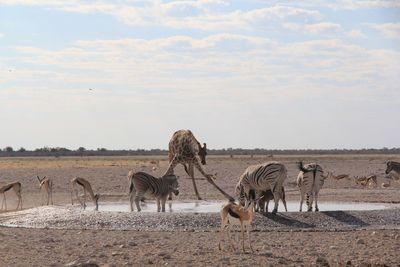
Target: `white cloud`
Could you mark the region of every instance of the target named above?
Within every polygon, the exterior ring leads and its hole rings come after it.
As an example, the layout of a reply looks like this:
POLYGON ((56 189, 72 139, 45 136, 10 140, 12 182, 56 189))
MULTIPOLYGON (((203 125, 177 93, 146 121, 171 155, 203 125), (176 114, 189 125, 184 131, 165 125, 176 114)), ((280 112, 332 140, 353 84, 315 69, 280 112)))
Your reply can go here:
POLYGON ((394 38, 399 39, 400 37, 400 23, 387 23, 383 24, 371 24, 371 27, 380 31, 387 37, 390 38, 394 38))
POLYGON ((5 35, 1 33, 0 34, 0 38, 3 38, 5 35))
POLYGON ((376 8, 400 8, 400 2, 397 0, 338 0, 334 1, 328 1, 328 5, 331 7, 339 9, 352 9, 369 8, 367 9, 376 8))
POLYGON ((127 1, 97 1, 93 3, 74 0, 75 1, 23 0, 0 0, 0 4, 13 5, 23 5, 42 6, 62 10, 69 12, 86 13, 101 13, 110 15, 115 17, 124 23, 131 25, 160 25, 175 28, 189 28, 205 30, 242 29, 253 27, 272 28, 277 26, 271 23, 281 23, 282 21, 305 22, 319 21, 322 17, 319 11, 295 7, 279 5, 245 11, 241 10, 231 11, 222 11, 212 7, 219 6, 224 7, 230 4, 226 1, 214 1, 210 0, 202 1, 175 1, 171 2, 153 1, 135 1, 131 2, 127 1))
POLYGON ((339 24, 328 22, 320 22, 322 23, 305 24, 291 23, 287 23, 283 24, 283 27, 294 31, 298 31, 300 30, 304 32, 312 34, 329 33, 335 33, 341 30, 341 26, 339 24))
POLYGON ((345 33, 346 35, 347 36, 351 38, 366 38, 366 36, 362 31, 358 30, 353 30, 349 31, 345 33))

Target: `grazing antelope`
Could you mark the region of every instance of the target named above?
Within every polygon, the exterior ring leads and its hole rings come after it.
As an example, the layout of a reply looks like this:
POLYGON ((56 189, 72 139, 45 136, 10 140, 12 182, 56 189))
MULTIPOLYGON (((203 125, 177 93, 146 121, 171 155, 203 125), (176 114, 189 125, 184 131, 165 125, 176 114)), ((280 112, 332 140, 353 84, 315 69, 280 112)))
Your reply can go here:
POLYGON ((253 189, 250 193, 252 199, 246 202, 245 206, 231 202, 228 203, 223 206, 220 212, 221 220, 219 250, 223 250, 221 244, 225 230, 228 226, 228 237, 233 250, 236 250, 230 234, 231 225, 240 225, 241 229, 242 239, 242 249, 245 253, 245 247, 244 242, 245 236, 244 232, 246 229, 250 249, 254 253, 251 242, 250 237, 250 230, 254 215, 254 203, 259 200, 255 198, 255 194, 253 189))
POLYGON ((71 180, 71 201, 73 206, 73 193, 75 192, 76 197, 85 210, 86 206, 86 192, 87 190, 94 203, 96 212, 98 209, 98 204, 99 194, 94 194, 91 186, 89 182, 83 178, 77 177, 76 177, 71 180), (83 204, 79 197, 78 192, 76 187, 77 185, 82 186, 84 191, 84 197, 83 204))
POLYGON ((371 175, 367 177, 364 176, 362 177, 355 176, 357 177, 354 177, 355 183, 358 185, 364 186, 364 187, 368 185, 369 186, 373 184, 376 186, 377 186, 377 179, 376 175, 371 175))
POLYGON ((53 201, 52 194, 53 183, 51 179, 46 177, 46 175, 42 180, 38 175, 37 178, 39 181, 39 186, 40 190, 46 193, 47 195, 47 204, 48 206, 50 201, 52 206, 53 205, 53 201))
POLYGON ((9 190, 13 189, 18 199, 18 203, 16 209, 17 210, 19 206, 21 210, 22 208, 22 204, 21 187, 22 187, 20 182, 12 182, 0 187, 0 193, 4 194, 3 195, 3 198, 1 207, 2 211, 4 206, 6 211, 7 210, 7 206, 5 192, 9 191, 9 190))
POLYGON ((304 199, 305 194, 306 196, 306 202, 308 207, 307 211, 312 211, 312 207, 314 198, 315 198, 315 211, 319 211, 318 204, 318 195, 320 190, 324 184, 325 177, 322 176, 323 172, 322 167, 316 163, 312 163, 304 165, 301 160, 298 164, 299 173, 297 179, 297 184, 299 188, 300 192, 300 213, 302 210, 302 206, 304 199))
POLYGON ((283 183, 287 176, 287 171, 286 167, 282 164, 276 161, 266 162, 266 163, 257 165, 249 166, 241 176, 235 188, 235 192, 239 199, 240 204, 243 206, 245 201, 249 201, 249 195, 250 191, 255 190, 260 192, 264 191, 271 190, 274 198, 275 203, 274 208, 272 212, 273 214, 277 213, 279 200, 282 198, 282 187, 283 183))

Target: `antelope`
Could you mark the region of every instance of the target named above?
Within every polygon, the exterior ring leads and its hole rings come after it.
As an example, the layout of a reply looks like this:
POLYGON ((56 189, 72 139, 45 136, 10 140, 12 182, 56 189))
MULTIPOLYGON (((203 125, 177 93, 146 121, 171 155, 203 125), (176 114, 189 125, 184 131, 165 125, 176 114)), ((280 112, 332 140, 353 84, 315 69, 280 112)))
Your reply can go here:
POLYGON ((51 179, 46 177, 46 175, 42 180, 38 175, 37 178, 39 181, 39 186, 40 190, 45 192, 46 194, 47 192, 47 204, 45 205, 49 205, 49 200, 51 203, 51 205, 53 205, 53 201, 52 194, 53 183, 51 179))
POLYGON ((223 206, 220 212, 221 220, 219 250, 223 251, 221 244, 226 227, 228 227, 228 234, 229 240, 233 250, 236 250, 231 237, 230 233, 231 225, 240 225, 241 229, 242 239, 242 249, 245 253, 245 247, 244 242, 245 236, 244 231, 247 231, 248 240, 250 249, 254 253, 251 242, 250 237, 250 230, 251 224, 253 220, 254 214, 254 205, 259 199, 254 200, 255 196, 254 190, 252 190, 253 199, 248 202, 247 200, 245 206, 231 202, 228 203, 223 206))
POLYGON ((376 175, 371 175, 367 177, 364 177, 366 176, 360 177, 356 176, 354 179, 356 184, 359 185, 364 186, 364 187, 368 185, 369 187, 371 184, 375 184, 376 187, 377 185, 377 179, 376 175))
POLYGON ((96 212, 98 209, 98 204, 99 194, 94 194, 92 188, 90 184, 86 179, 78 177, 76 177, 71 180, 71 201, 73 206, 73 192, 75 192, 76 196, 76 197, 85 210, 86 206, 86 191, 88 191, 90 196, 92 199, 94 203, 96 212), (76 187, 77 185, 82 186, 84 191, 84 199, 83 204, 78 195, 77 189, 76 187))
POLYGON ((6 192, 12 189, 13 189, 18 199, 18 203, 16 209, 17 210, 19 206, 22 211, 22 206, 21 187, 21 183, 19 182, 12 182, 0 187, 0 193, 4 194, 3 195, 3 198, 1 208, 2 210, 4 205, 6 211, 7 209, 6 199, 5 192, 6 192))

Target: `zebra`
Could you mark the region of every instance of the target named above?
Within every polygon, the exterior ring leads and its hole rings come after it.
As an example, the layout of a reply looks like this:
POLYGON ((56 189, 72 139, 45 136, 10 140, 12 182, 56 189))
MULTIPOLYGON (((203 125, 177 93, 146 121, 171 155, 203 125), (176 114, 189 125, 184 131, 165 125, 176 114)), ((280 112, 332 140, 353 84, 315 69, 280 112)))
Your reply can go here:
POLYGON ((160 212, 160 210, 165 213, 165 204, 168 196, 171 192, 178 196, 179 192, 178 177, 174 175, 169 175, 158 178, 154 177, 151 175, 143 172, 139 172, 135 173, 131 170, 128 175, 129 184, 130 206, 130 210, 134 211, 133 202, 134 200, 138 211, 141 211, 140 204, 140 200, 142 200, 145 195, 155 197, 157 202, 157 211, 160 212), (161 200, 161 206, 159 205, 161 200))
MULTIPOLYGON (((275 199, 271 190, 265 190, 267 191, 257 192, 257 194, 258 200, 255 207, 255 211, 258 212, 258 211, 263 212, 268 212, 269 201, 275 199)), ((287 206, 286 202, 285 195, 284 187, 282 185, 281 199, 285 208, 286 213, 287 211, 287 206)))
POLYGON ((300 171, 297 178, 297 184, 299 188, 300 192, 300 213, 302 210, 302 206, 304 199, 305 194, 307 198, 306 202, 308 207, 308 211, 312 211, 312 207, 314 196, 315 198, 315 211, 319 211, 318 204, 318 195, 319 191, 322 187, 326 178, 323 174, 323 171, 321 166, 315 163, 312 163, 304 165, 301 160, 297 165, 300 171))
POLYGON ((283 183, 287 176, 287 171, 286 167, 282 164, 278 162, 274 161, 270 161, 262 164, 249 166, 241 176, 235 188, 235 192, 239 199, 240 204, 245 206, 246 202, 251 201, 250 195, 250 191, 253 190, 260 192, 260 191, 264 191, 271 190, 275 203, 274 208, 272 212, 273 214, 277 213, 279 200, 282 198, 282 187, 283 183))
POLYGON ((388 174, 392 171, 396 173, 398 175, 400 175, 400 163, 398 162, 392 161, 388 161, 387 163, 387 167, 385 173, 388 174))

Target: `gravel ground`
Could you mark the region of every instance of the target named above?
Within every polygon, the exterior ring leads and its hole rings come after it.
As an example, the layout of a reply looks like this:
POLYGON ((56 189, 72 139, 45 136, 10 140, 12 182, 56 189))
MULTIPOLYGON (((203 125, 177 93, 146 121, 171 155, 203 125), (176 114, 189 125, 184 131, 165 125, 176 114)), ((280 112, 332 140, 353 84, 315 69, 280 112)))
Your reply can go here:
MULTIPOLYGON (((0 226, 55 229, 79 229, 102 230, 128 230, 151 231, 217 231, 220 224, 220 218, 218 213, 181 213, 123 212, 106 212, 84 211, 77 207, 46 206, 15 212, 11 212, 0 215, 0 226)), ((328 231, 364 229, 400 229, 400 209, 396 209, 364 211, 329 211, 312 213, 304 212, 285 212, 274 215, 270 213, 256 214, 253 224, 253 231, 328 231)))

